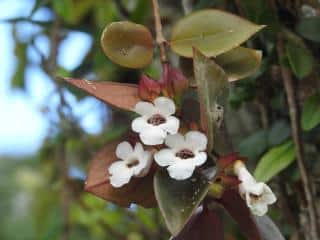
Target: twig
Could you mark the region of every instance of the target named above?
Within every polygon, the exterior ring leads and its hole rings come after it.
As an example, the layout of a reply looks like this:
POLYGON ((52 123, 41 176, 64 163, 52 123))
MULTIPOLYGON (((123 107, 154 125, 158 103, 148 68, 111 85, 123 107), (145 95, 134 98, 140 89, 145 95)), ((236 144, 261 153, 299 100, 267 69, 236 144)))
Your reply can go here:
POLYGON ((119 12, 121 16, 125 18, 128 19, 130 14, 123 4, 121 0, 115 0, 113 1, 119 12))
MULTIPOLYGON (((302 141, 301 136, 300 113, 298 105, 292 76, 290 71, 285 67, 281 65, 281 74, 282 76, 288 103, 291 123, 292 133, 297 157, 297 161, 301 177, 307 204, 308 212, 310 220, 310 235, 312 240, 320 240, 318 225, 317 220, 317 212, 315 203, 313 198, 313 194, 310 179, 307 172, 304 154, 304 150, 302 141)), ((284 51, 283 40, 279 37, 277 45, 278 56, 280 61, 284 55, 284 51)))
POLYGON ((162 30, 162 26, 161 22, 160 11, 159 7, 158 0, 152 0, 153 6, 154 17, 156 34, 156 41, 160 49, 160 58, 162 63, 166 63, 167 62, 166 49, 166 40, 163 35, 162 30))

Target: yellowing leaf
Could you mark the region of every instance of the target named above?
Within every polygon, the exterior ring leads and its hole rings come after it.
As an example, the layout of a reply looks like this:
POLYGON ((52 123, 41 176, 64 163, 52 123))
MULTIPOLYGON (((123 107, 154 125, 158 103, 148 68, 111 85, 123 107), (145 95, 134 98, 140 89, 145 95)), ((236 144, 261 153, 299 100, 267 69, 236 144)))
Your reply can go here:
POLYGON ((150 32, 145 26, 126 21, 120 22, 115 22, 108 25, 104 30, 101 37, 101 45, 104 52, 112 61, 122 66, 130 68, 142 68, 150 64, 153 54, 153 40, 152 36, 150 32))
POLYGON ((232 14, 219 10, 202 10, 190 14, 183 18, 174 25, 171 36, 170 45, 173 51, 182 56, 189 57, 193 56, 192 47, 196 47, 208 57, 217 56, 230 50, 238 46, 244 42, 254 34, 263 28, 265 26, 258 25, 232 14))
POLYGON ((237 47, 216 57, 215 60, 218 65, 222 67, 228 76, 228 81, 235 81, 249 76, 255 73, 260 66, 261 65, 262 53, 261 51, 242 47, 237 47))

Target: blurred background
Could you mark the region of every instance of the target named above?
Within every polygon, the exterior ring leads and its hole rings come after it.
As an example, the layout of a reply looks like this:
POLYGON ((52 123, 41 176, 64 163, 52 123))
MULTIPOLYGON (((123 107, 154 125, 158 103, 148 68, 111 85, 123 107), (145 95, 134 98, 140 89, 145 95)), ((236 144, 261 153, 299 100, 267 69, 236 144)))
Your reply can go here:
MULTIPOLYGON (((127 210, 119 208, 84 192, 82 188, 88 164, 94 153, 106 143, 121 134, 130 118, 128 114, 110 109, 104 104, 80 91, 62 83, 56 76, 69 76, 94 80, 130 82, 137 83, 140 72, 119 67, 111 62, 103 55, 99 43, 100 36, 105 25, 113 21, 129 20, 146 25, 154 32, 150 1, 146 0, 0 0, 0 206, 0 240, 63 239, 128 239, 132 240, 155 239, 163 240, 170 238, 158 210, 148 210, 135 206, 127 210)), ((319 193, 320 171, 320 127, 319 73, 320 39, 320 1, 269 1, 197 0, 189 1, 194 9, 213 7, 227 10, 243 16, 258 24, 267 24, 267 28, 246 44, 251 47, 263 50, 263 62, 258 72, 252 77, 233 83, 229 103, 230 107, 226 118, 230 141, 236 150, 249 157, 249 164, 253 172, 258 162, 267 156, 274 161, 284 161, 276 177, 271 178, 271 184, 280 199, 270 214, 287 238, 299 237, 306 216, 304 198, 299 171, 294 161, 295 156, 292 150, 289 112, 280 72, 280 64, 291 69, 298 94, 297 99, 302 111, 303 138, 307 165, 315 195, 319 193), (276 45, 277 33, 286 32, 286 41, 293 45, 294 52, 288 46, 286 55, 278 59, 276 45), (289 144, 290 148, 280 154, 269 153, 289 144)), ((173 23, 184 14, 186 7, 181 1, 160 0, 162 18, 167 38, 173 23)), ((156 52, 155 60, 144 72, 156 78, 161 73, 156 52)), ((229 234, 227 239, 244 239, 230 224, 227 232, 239 234, 236 238, 229 234)), ((172 61, 178 65, 177 56, 171 55, 172 61)), ((319 205, 319 198, 314 199, 319 205)))

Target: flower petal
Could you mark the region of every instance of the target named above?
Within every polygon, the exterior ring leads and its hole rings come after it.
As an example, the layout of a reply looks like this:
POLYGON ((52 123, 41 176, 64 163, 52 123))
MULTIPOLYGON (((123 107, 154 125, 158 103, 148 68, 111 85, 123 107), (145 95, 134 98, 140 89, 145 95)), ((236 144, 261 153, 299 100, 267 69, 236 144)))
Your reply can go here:
POLYGON ((253 214, 258 216, 262 216, 266 214, 268 210, 268 205, 266 204, 261 203, 257 203, 251 204, 248 203, 247 202, 248 206, 253 214))
POLYGON ((131 126, 131 127, 134 132, 138 132, 139 133, 141 132, 148 127, 150 127, 150 123, 149 125, 146 120, 142 117, 137 117, 139 118, 136 118, 132 121, 131 126))
POLYGON ((154 155, 154 158, 156 162, 158 165, 163 167, 166 166, 173 164, 175 162, 175 158, 174 153, 171 149, 162 149, 154 155))
POLYGON ((147 145, 158 145, 163 143, 165 138, 167 135, 165 131, 164 131, 160 128, 156 126, 152 127, 151 126, 146 128, 140 133, 140 137, 142 142, 147 145))
POLYGON ((185 145, 185 140, 182 134, 178 133, 173 135, 168 135, 165 140, 165 144, 169 147, 173 149, 179 149, 185 145))
POLYGON ((143 116, 145 116, 149 117, 156 113, 157 111, 157 110, 153 104, 148 102, 143 101, 139 101, 135 106, 134 111, 139 114, 143 116))
POLYGON ((183 180, 187 179, 191 177, 195 168, 195 167, 192 163, 191 165, 185 162, 188 162, 186 161, 177 161, 177 162, 169 166, 167 169, 169 173, 170 177, 179 180, 183 180))
POLYGON ((137 142, 135 146, 133 151, 135 156, 140 159, 140 157, 142 157, 144 153, 144 150, 142 144, 139 142, 137 142))
POLYGON ((275 195, 272 191, 270 187, 268 185, 264 184, 264 190, 262 198, 264 202, 268 203, 266 204, 271 204, 275 203, 277 199, 275 195))
POLYGON ((176 110, 174 102, 169 98, 165 97, 159 97, 155 99, 154 102, 155 107, 157 108, 162 115, 169 116, 175 113, 176 110))
POLYGON ((108 171, 111 176, 109 177, 110 183, 113 187, 120 187, 128 183, 130 180, 133 174, 133 172, 127 167, 125 162, 123 161, 116 161, 109 167, 108 171))
POLYGON ((116 149, 116 156, 121 159, 124 160, 128 159, 132 154, 133 153, 133 149, 130 143, 126 141, 119 143, 116 149))
POLYGON ((190 131, 185 135, 186 143, 193 147, 194 150, 203 151, 206 149, 207 143, 207 137, 202 133, 198 131, 190 131))
POLYGON ((173 116, 169 116, 169 118, 168 116, 165 123, 159 125, 159 127, 166 131, 167 132, 171 134, 176 134, 178 131, 180 123, 179 119, 177 119, 177 118, 173 116))
POLYGON ((200 152, 196 154, 192 161, 195 166, 200 166, 206 162, 207 158, 207 154, 204 152, 200 152))
POLYGON ((147 175, 148 174, 150 169, 152 165, 152 153, 149 151, 145 151, 143 155, 140 159, 140 163, 141 169, 139 170, 134 169, 135 173, 135 176, 139 177, 143 177, 147 175))

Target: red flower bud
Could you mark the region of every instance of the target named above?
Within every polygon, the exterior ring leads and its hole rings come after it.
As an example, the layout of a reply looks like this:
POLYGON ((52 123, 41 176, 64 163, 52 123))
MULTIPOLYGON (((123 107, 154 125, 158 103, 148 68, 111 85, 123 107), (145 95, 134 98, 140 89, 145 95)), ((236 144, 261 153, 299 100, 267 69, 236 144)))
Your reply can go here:
POLYGON ((237 160, 245 161, 246 159, 246 158, 239 156, 239 154, 235 152, 221 157, 217 160, 217 164, 221 171, 228 167, 233 165, 237 160))
POLYGON ((162 90, 163 90, 165 95, 172 97, 179 95, 185 90, 188 88, 188 80, 179 69, 175 68, 168 64, 164 64, 162 76, 160 81, 162 86, 162 90))
POLYGON ((155 80, 154 80, 143 74, 142 73, 139 83, 138 90, 139 96, 142 100, 151 101, 160 95, 161 89, 160 83, 155 80))

